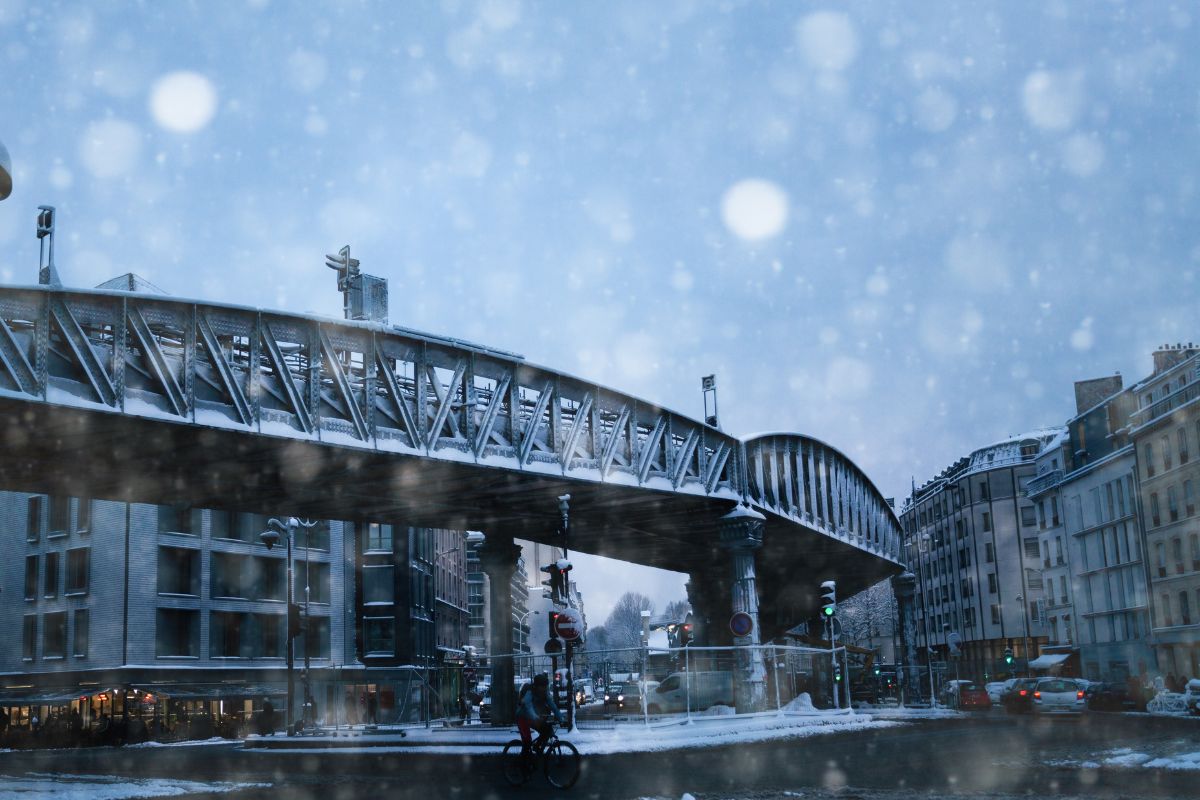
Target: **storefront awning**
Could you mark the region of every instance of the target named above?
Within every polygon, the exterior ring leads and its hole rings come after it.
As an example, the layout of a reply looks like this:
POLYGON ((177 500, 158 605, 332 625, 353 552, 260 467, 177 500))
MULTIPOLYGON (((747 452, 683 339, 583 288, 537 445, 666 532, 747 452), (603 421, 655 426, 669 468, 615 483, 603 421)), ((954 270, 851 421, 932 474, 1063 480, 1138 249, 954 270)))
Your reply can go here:
POLYGON ((1071 654, 1044 654, 1028 663, 1029 669, 1049 669, 1060 664, 1069 658, 1071 654))
POLYGON ((197 685, 139 685, 138 688, 153 695, 175 700, 213 700, 247 698, 255 698, 265 696, 278 697, 286 695, 286 688, 268 685, 195 684, 197 685))
POLYGON ((86 691, 61 689, 62 690, 50 690, 11 692, 0 693, 0 706, 21 706, 56 705, 69 703, 90 693, 86 691))

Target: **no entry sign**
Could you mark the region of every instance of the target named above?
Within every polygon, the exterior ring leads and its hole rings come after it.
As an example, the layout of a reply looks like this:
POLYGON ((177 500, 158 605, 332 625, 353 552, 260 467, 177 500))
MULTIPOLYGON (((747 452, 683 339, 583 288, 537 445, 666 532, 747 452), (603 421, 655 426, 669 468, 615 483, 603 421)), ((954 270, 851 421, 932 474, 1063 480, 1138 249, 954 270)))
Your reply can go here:
POLYGON ((583 620, 578 610, 567 608, 559 611, 555 625, 556 633, 566 641, 575 641, 583 635, 583 620))
POLYGON ((747 636, 752 632, 754 626, 752 617, 748 614, 744 612, 738 612, 732 615, 729 624, 730 629, 733 634, 740 637, 747 636))

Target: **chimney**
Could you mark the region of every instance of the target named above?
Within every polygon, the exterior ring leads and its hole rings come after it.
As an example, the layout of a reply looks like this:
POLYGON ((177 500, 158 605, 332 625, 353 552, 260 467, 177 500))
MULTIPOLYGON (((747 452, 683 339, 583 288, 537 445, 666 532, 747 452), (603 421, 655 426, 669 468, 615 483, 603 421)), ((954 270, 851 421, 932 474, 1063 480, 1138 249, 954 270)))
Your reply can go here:
POLYGON ((1087 410, 1094 407, 1107 398, 1121 391, 1123 384, 1121 374, 1099 378, 1075 382, 1074 387, 1077 414, 1081 414, 1087 410))
POLYGON ((1186 346, 1180 343, 1173 346, 1168 343, 1153 352, 1154 374, 1158 375, 1176 366, 1194 355, 1200 351, 1193 343, 1189 342, 1186 346))

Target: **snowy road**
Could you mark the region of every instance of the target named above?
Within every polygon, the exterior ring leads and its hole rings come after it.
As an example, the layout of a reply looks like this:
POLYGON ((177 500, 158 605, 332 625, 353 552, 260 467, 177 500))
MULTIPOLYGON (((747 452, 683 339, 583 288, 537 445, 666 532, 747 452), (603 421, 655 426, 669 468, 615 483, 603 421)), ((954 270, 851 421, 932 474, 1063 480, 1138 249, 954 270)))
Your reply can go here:
MULTIPOLYGON (((584 753, 584 772, 571 796, 601 800, 633 800, 637 798, 679 798, 689 792, 698 800, 763 800, 798 796, 824 798, 832 791, 874 800, 917 795, 979 797, 1117 794, 1124 797, 1195 797, 1197 771, 1167 766, 1200 749, 1192 744, 1200 727, 1189 722, 1099 715, 1035 719, 989 715, 962 719, 920 721, 901 726, 862 729, 808 738, 738 743, 665 752, 584 753), (1129 766, 1105 762, 1125 756, 1129 766), (1167 759, 1160 768, 1148 765, 1159 758, 1167 759)), ((233 745, 177 748, 0 753, 0 774, 8 787, 34 773, 107 774, 150 783, 148 789, 194 780, 211 784, 188 796, 228 800, 345 800, 352 798, 491 798, 563 796, 541 781, 513 791, 503 784, 495 756, 418 752, 251 752, 233 745), (233 787, 211 785, 213 780, 244 784, 233 787)), ((155 794, 114 794, 114 800, 155 794)))

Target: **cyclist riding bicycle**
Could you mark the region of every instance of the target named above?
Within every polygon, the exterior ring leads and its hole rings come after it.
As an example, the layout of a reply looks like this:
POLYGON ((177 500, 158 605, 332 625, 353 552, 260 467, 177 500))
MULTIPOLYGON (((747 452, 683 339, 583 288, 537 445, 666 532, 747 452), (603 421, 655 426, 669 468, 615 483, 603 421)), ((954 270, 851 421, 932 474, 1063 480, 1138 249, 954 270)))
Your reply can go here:
POLYGON ((527 691, 522 691, 518 704, 516 719, 522 742, 522 755, 527 756, 533 743, 531 731, 538 731, 538 746, 553 733, 546 717, 552 713, 560 725, 564 724, 563 715, 558 709, 549 691, 549 678, 544 672, 534 677, 531 688, 527 691))

